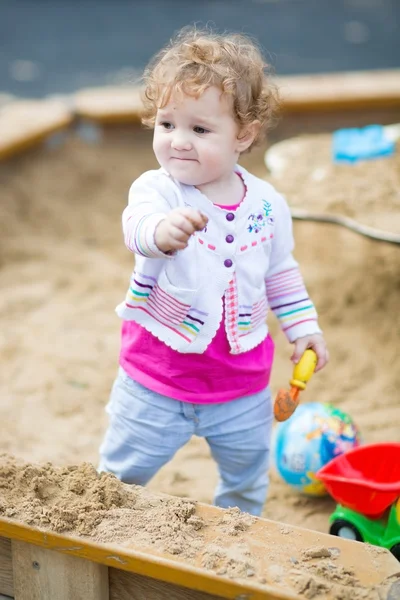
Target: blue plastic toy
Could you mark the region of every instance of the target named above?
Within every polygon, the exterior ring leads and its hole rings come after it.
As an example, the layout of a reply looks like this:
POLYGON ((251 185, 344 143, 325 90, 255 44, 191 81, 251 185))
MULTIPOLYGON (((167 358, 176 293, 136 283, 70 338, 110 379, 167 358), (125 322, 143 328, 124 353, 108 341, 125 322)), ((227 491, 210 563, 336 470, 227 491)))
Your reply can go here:
POLYGON ((362 128, 349 128, 337 130, 333 134, 333 158, 335 162, 341 162, 354 163, 360 160, 371 159, 392 155, 395 150, 395 142, 387 135, 384 127, 380 125, 372 125, 362 128))

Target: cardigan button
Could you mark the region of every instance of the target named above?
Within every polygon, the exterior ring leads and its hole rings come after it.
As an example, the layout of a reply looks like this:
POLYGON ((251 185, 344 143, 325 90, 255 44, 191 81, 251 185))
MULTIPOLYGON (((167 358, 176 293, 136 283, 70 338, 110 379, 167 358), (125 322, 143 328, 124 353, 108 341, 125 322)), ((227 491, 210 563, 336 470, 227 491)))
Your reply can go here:
POLYGON ((224 266, 228 268, 230 268, 231 267, 233 263, 231 259, 226 259, 224 262, 224 266))
POLYGON ((230 234, 228 234, 225 239, 227 243, 232 243, 234 240, 234 236, 230 234))
POLYGON ((235 217, 234 213, 230 212, 228 214, 227 212, 226 219, 229 221, 233 221, 235 217))

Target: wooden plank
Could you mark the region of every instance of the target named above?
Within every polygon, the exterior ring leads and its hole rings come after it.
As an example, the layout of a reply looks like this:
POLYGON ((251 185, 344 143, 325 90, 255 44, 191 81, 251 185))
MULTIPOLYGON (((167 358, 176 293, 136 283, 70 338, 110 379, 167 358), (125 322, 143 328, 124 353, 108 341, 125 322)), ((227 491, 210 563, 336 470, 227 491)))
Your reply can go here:
POLYGON ((73 115, 67 104, 61 101, 44 99, 46 100, 20 100, 11 102, 2 108, 0 115, 0 160, 7 158, 40 143, 51 134, 64 129, 70 125, 73 119, 73 115))
MULTIPOLYGON (((281 584, 259 584, 251 580, 244 580, 230 579, 216 575, 213 571, 201 568, 199 559, 199 566, 193 566, 187 563, 184 558, 174 556, 170 558, 160 554, 155 550, 147 548, 144 551, 135 547, 134 543, 121 545, 109 543, 100 544, 90 541, 86 538, 53 533, 10 520, 2 517, 0 521, 0 536, 22 541, 48 549, 90 560, 99 563, 190 589, 207 593, 219 597, 233 599, 241 595, 249 594, 252 600, 299 600, 298 594, 294 592, 292 586, 287 586, 285 581, 281 584)), ((206 519, 215 518, 220 522, 223 512, 221 508, 198 504, 198 514, 206 519)), ((211 528, 211 532, 216 538, 219 533, 211 528)), ((264 536, 261 543, 265 545, 264 536)), ((382 572, 386 572, 382 564, 382 572)), ((236 543, 236 538, 231 539, 236 543)))
POLYGON ((109 87, 82 89, 74 94, 73 99, 74 112, 80 117, 104 124, 111 124, 139 122, 143 107, 141 99, 141 88, 138 86, 131 86, 127 88, 121 87, 109 87))
MULTIPOLYGON (((400 69, 364 71, 292 76, 284 76, 276 78, 282 99, 284 112, 306 112, 316 110, 321 111, 400 107, 400 69)), ((79 116, 104 124, 136 122, 140 120, 142 109, 141 94, 142 88, 133 86, 128 88, 111 87, 84 89, 76 93, 73 98, 74 111, 79 116)))
MULTIPOLYGON (((141 88, 133 86, 128 88, 109 87, 80 90, 72 98, 70 103, 52 99, 36 100, 12 101, 3 107, 0 116, 0 160, 14 155, 36 144, 40 143, 51 134, 69 127, 76 116, 103 124, 126 124, 139 122, 142 113, 141 88)), ((298 114, 315 111, 319 112, 391 109, 400 108, 400 69, 277 77, 276 81, 280 89, 283 112, 298 114)))
MULTIPOLYGON (((40 529, 5 518, 0 518, 0 535, 36 545, 133 573, 214 596, 233 599, 247 594, 253 600, 300 600, 289 575, 294 563, 301 567, 304 555, 312 546, 335 547, 335 564, 338 569, 351 569, 361 586, 369 590, 398 573, 398 561, 386 550, 297 527, 285 525, 256 517, 248 529, 240 532, 240 537, 224 534, 223 516, 226 512, 219 508, 198 503, 196 513, 206 524, 202 529, 202 546, 188 563, 184 556, 162 553, 153 546, 138 546, 133 539, 122 544, 94 542, 85 537, 71 536, 40 529), (223 544, 225 552, 236 552, 239 542, 245 545, 257 569, 257 577, 237 577, 221 576, 211 569, 204 568, 202 549, 223 544), (265 583, 258 583, 258 577, 264 577, 265 583), (276 578, 276 569, 280 571, 280 578, 276 578)), ((325 600, 334 600, 334 596, 327 591, 325 600)))
POLYGON ((210 595, 205 593, 163 582, 150 578, 139 575, 118 570, 119 569, 109 568, 110 594, 110 600, 150 600, 186 600, 222 600, 220 596, 210 595))
POLYGON ((11 540, 6 538, 0 537, 0 594, 3 594, 7 596, 12 596, 13 594, 12 562, 11 553, 11 540))
POLYGON ((108 571, 107 567, 89 561, 42 548, 24 542, 12 540, 12 559, 14 586, 14 594, 17 600, 42 600, 46 599, 57 600, 109 600, 108 571))
MULTIPOLYGON (((133 86, 129 88, 107 87, 81 90, 74 95, 72 100, 73 110, 65 101, 48 99, 40 100, 12 101, 2 108, 0 119, 0 161, 43 141, 47 136, 71 125, 75 115, 105 124, 127 123, 138 122, 142 113, 141 88, 133 86)), ((278 77, 276 81, 280 89, 283 109, 286 113, 298 113, 314 111, 329 111, 375 109, 386 109, 400 107, 400 69, 278 77)))
POLYGON ((294 112, 352 110, 400 107, 400 68, 392 70, 381 70, 353 72, 352 71, 337 73, 278 77, 277 82, 282 99, 284 112, 294 112))
MULTIPOLYGON (((109 568, 109 600, 148 600, 150 596, 154 600, 165 600, 165 598, 172 600, 209 600, 220 599, 222 596, 215 596, 166 583, 157 580, 112 568, 109 568)), ((0 600, 8 600, 14 593, 12 570, 11 545, 11 540, 4 538, 0 538, 0 600)))

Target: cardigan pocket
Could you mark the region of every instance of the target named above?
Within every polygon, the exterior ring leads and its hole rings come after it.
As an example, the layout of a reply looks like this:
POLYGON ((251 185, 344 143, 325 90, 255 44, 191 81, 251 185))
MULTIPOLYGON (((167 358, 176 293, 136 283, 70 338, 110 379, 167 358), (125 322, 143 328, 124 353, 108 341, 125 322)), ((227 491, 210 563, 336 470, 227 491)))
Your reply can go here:
POLYGON ((186 289, 178 287, 171 282, 164 268, 159 275, 156 285, 153 288, 148 300, 149 306, 154 313, 158 320, 166 324, 179 325, 184 321, 191 307, 196 294, 196 289, 186 289))
POLYGON ((243 337, 257 329, 260 325, 266 323, 267 311, 267 302, 265 294, 259 300, 255 301, 252 305, 247 307, 242 305, 238 318, 238 324, 239 336, 243 337))
POLYGON ((259 325, 265 323, 266 321, 268 309, 266 294, 264 293, 260 300, 254 302, 252 306, 251 317, 251 324, 252 330, 256 329, 259 325))

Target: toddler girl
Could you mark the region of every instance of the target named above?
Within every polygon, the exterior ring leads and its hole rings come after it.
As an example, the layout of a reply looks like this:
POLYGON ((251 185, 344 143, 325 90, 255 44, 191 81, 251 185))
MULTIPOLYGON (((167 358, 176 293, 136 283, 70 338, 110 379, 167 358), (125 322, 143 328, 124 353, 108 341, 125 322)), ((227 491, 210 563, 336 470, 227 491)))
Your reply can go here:
POLYGON ((192 435, 204 436, 218 465, 220 479, 213 502, 222 507, 235 507, 260 516, 267 495, 269 450, 273 418, 269 384, 274 348, 266 323, 268 305, 276 315, 290 343, 294 343, 293 362, 297 362, 306 348, 313 348, 318 356, 317 370, 323 368, 329 356, 317 322, 317 314, 292 253, 294 247, 290 211, 285 201, 271 185, 256 177, 237 164, 239 157, 261 139, 271 121, 277 98, 265 72, 265 63, 257 47, 244 35, 221 35, 186 28, 156 56, 145 72, 144 124, 154 127, 153 149, 161 169, 145 172, 131 186, 128 205, 122 215, 126 247, 137 256, 125 301, 116 308, 123 321, 119 371, 107 408, 110 420, 100 451, 100 470, 112 472, 124 482, 145 485, 192 435))

